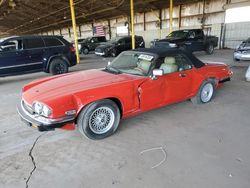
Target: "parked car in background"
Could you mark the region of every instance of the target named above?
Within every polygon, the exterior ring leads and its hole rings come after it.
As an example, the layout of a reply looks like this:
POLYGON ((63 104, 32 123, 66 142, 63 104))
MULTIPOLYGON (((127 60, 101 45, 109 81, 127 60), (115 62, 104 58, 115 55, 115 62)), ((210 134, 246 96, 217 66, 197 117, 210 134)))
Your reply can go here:
POLYGON ((48 131, 57 128, 61 128, 71 130, 77 127, 82 134, 92 139, 101 139, 110 136, 117 130, 120 119, 128 117, 160 107, 189 99, 196 104, 201 103, 208 103, 213 97, 216 89, 221 87, 223 83, 230 80, 232 72, 226 64, 206 64, 202 62, 189 53, 177 49, 169 49, 169 50, 153 48, 150 49, 145 48, 122 52, 114 61, 103 69, 96 69, 61 75, 54 77, 44 78, 27 84, 23 88, 22 98, 18 107, 18 112, 25 123, 29 126, 35 127, 41 131, 48 131))
POLYGON ((248 38, 248 39, 244 41, 238 46, 236 48, 234 52, 234 59, 235 61, 246 60, 250 60, 250 38, 248 38))
POLYGON ((94 51, 96 47, 100 45, 102 43, 107 41, 105 36, 96 36, 92 37, 89 37, 84 40, 81 42, 80 43, 81 47, 80 48, 80 53, 85 54, 85 55, 89 53, 90 51, 94 51))
POLYGON ((68 73, 68 67, 76 65, 76 61, 75 48, 67 41, 63 37, 59 36, 16 36, 14 37, 0 39, 0 76, 4 76, 15 75, 34 72, 38 72, 42 71, 53 74, 53 75, 57 74, 68 73))
MULTIPOLYGON (((81 48, 81 44, 87 39, 81 38, 79 39, 78 40, 78 49, 80 53, 81 48)), ((75 48, 75 41, 71 41, 71 43, 75 48)))
POLYGON ((151 42, 151 47, 170 48, 179 48, 183 50, 186 50, 190 52, 200 51, 204 51, 208 54, 212 54, 214 52, 214 48, 217 47, 218 43, 218 37, 212 36, 208 36, 204 35, 204 31, 201 29, 191 29, 189 30, 182 30, 174 31, 168 35, 165 39, 157 40, 151 42))
MULTIPOLYGON (((132 49, 132 40, 131 36, 120 36, 122 37, 117 37, 112 39, 108 42, 102 44, 95 49, 95 53, 96 55, 105 56, 110 56, 115 57, 122 52, 128 50, 132 49)), ((142 36, 135 36, 135 47, 138 48, 145 48, 145 44, 144 40, 142 36)))

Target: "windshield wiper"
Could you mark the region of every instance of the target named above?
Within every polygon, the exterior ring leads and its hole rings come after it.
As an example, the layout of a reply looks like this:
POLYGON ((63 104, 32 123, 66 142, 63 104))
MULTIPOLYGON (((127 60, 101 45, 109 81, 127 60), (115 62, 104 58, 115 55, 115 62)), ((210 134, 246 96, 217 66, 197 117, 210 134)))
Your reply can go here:
POLYGON ((119 74, 122 72, 118 69, 110 66, 106 66, 105 69, 106 70, 110 72, 117 73, 115 74, 119 74))

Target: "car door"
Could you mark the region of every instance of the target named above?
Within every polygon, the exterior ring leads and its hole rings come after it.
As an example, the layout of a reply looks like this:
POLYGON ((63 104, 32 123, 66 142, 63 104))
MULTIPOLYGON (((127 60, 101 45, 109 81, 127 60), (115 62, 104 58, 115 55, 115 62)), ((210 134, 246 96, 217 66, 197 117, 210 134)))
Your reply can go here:
POLYGON ((203 50, 203 38, 200 32, 191 30, 190 32, 189 30, 188 36, 187 43, 186 41, 187 46, 190 51, 198 51, 203 50))
POLYGON ((43 40, 39 37, 32 37, 28 38, 25 38, 24 41, 24 50, 27 57, 27 59, 26 64, 30 71, 38 70, 42 70, 43 68, 43 57, 45 50, 45 46, 43 40))
POLYGON ((22 72, 26 71, 27 67, 26 66, 26 56, 24 51, 23 50, 23 40, 20 38, 16 38, 18 39, 10 39, 5 41, 1 43, 0 48, 0 75, 5 75, 18 74, 21 72, 22 72))
POLYGON ((119 51, 119 53, 126 50, 125 42, 125 38, 122 38, 118 40, 117 43, 116 48, 118 53, 119 51))
POLYGON ((125 37, 125 50, 129 50, 132 49, 132 38, 131 37, 127 37, 126 39, 125 37))
MULTIPOLYGON (((164 102, 165 104, 169 104, 188 99, 191 94, 192 90, 193 70, 192 64, 188 58, 183 54, 179 54, 172 56, 175 58, 175 62, 176 70, 172 72, 164 74, 163 76, 165 85, 164 92, 164 102)), ((164 57, 167 58, 169 57, 164 57)))
POLYGON ((91 41, 90 39, 89 50, 91 51, 95 50, 96 46, 97 48, 98 42, 98 38, 96 37, 92 37, 91 41))
POLYGON ((161 106, 164 104, 164 92, 161 91, 165 90, 165 82, 164 77, 158 77, 157 79, 153 79, 148 77, 147 80, 142 83, 138 89, 140 104, 140 108, 143 112, 144 111, 150 110, 161 106))

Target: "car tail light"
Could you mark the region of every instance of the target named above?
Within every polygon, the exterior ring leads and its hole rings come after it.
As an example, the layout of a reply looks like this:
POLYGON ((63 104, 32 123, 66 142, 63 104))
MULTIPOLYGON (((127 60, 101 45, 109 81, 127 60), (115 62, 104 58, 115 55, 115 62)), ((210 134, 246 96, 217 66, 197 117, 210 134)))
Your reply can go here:
POLYGON ((74 46, 70 46, 70 52, 75 53, 76 51, 74 46))

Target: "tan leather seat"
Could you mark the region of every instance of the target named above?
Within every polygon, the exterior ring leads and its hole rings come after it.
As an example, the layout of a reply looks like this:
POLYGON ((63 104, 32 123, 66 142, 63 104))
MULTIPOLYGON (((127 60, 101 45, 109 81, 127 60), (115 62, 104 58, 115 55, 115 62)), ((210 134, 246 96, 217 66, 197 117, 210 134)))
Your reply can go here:
POLYGON ((160 67, 160 69, 162 69, 164 74, 175 72, 178 70, 178 66, 174 63, 177 63, 175 62, 175 58, 173 57, 165 57, 164 62, 160 67))
POLYGON ((139 64, 138 62, 138 68, 141 70, 145 73, 147 73, 149 70, 151 63, 151 62, 143 60, 140 60, 139 64))

